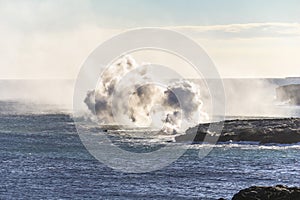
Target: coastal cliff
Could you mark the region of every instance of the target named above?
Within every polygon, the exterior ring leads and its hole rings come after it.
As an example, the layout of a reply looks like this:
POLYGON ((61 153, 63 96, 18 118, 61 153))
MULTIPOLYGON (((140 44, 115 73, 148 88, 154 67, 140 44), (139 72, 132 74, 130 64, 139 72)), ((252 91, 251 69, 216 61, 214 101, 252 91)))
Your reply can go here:
POLYGON ((282 102, 287 101, 289 104, 294 105, 300 105, 300 84, 289 84, 291 85, 286 85, 276 88, 276 96, 277 100, 282 101, 282 102))
MULTIPOLYGON (((228 120, 224 121, 224 126, 221 134, 218 140, 220 142, 226 142, 230 141, 237 142, 246 141, 257 142, 261 144, 272 143, 289 144, 296 143, 300 142, 300 118, 285 118, 281 119, 261 119, 239 120, 228 120)), ((210 123, 200 124, 198 126, 190 128, 182 135, 175 137, 176 142, 182 142, 191 141, 197 143, 202 142, 207 135, 209 135, 208 130, 210 123)))

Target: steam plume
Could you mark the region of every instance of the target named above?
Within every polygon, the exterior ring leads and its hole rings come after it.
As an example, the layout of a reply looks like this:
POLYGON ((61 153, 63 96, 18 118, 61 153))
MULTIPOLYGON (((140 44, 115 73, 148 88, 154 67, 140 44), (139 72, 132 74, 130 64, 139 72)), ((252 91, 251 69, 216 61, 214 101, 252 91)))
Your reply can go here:
MULTIPOLYGON (((199 111, 202 105, 199 89, 196 85, 188 81, 178 81, 165 87, 160 86, 153 84, 147 84, 143 85, 139 84, 134 85, 134 91, 130 94, 126 91, 122 91, 118 96, 114 96, 114 91, 116 91, 117 85, 124 76, 129 72, 135 69, 139 66, 132 57, 127 55, 123 57, 107 69, 104 72, 101 77, 101 81, 96 89, 88 92, 84 101, 91 112, 104 124, 108 124, 115 123, 112 107, 113 98, 117 98, 117 105, 122 111, 117 114, 124 114, 129 119, 131 123, 139 125, 148 126, 152 123, 153 119, 151 117, 157 113, 162 113, 162 120, 163 126, 160 128, 167 133, 176 133, 180 128, 183 120, 190 121, 195 117, 199 117, 199 111), (124 100, 128 98, 127 102, 124 100)), ((138 72, 138 76, 145 76, 146 72, 147 71, 143 70, 138 72)), ((199 121, 194 122, 198 123, 199 121)))

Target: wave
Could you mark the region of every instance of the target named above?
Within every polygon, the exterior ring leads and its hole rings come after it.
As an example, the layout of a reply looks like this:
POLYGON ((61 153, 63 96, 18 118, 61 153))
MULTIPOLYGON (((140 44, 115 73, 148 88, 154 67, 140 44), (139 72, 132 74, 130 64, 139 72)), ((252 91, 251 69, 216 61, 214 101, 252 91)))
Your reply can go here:
POLYGON ((299 143, 289 144, 279 144, 275 143, 265 144, 260 144, 256 142, 246 141, 242 141, 244 142, 235 142, 231 143, 227 142, 222 142, 215 144, 196 144, 190 145, 189 149, 194 149, 211 148, 236 148, 243 149, 247 150, 247 149, 251 150, 255 149, 268 150, 280 150, 293 149, 300 150, 300 141, 299 143))

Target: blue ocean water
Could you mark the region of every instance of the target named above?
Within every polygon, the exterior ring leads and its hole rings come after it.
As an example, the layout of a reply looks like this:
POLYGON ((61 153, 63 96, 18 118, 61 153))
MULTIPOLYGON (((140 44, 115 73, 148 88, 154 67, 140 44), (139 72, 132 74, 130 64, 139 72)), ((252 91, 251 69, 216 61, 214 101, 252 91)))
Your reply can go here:
MULTIPOLYGON (((157 171, 139 174, 124 173, 111 169, 92 157, 82 144, 76 131, 72 118, 67 114, 15 114, 1 113, 0 118, 0 199, 139 199, 217 199, 222 197, 229 199, 241 189, 253 185, 271 185, 282 184, 292 186, 299 186, 300 180, 300 145, 291 145, 281 146, 271 145, 261 146, 253 144, 223 144, 215 145, 214 149, 204 158, 198 158, 198 151, 202 148, 206 148, 205 145, 194 145, 180 158, 169 166, 157 171)), ((140 145, 136 148, 145 148, 140 145)))

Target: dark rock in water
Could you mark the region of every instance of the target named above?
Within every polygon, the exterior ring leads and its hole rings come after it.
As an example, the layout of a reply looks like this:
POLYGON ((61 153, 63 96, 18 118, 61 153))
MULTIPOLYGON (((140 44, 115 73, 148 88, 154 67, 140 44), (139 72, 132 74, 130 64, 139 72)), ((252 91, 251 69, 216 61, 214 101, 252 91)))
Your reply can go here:
POLYGON ((252 186, 252 187, 244 189, 240 191, 236 194, 233 196, 232 200, 300 200, 300 188, 294 187, 289 187, 281 185, 276 185, 278 186, 272 187, 252 186))
POLYGON ((289 84, 291 85, 286 85, 276 88, 276 98, 280 101, 289 101, 290 104, 295 105, 300 105, 300 84, 289 84))
MULTIPOLYGON (((235 142, 246 141, 257 142, 261 144, 272 143, 291 144, 300 142, 300 118, 285 118, 283 119, 262 119, 240 120, 228 120, 224 122, 224 126, 221 134, 217 141, 222 142, 226 142, 231 141, 235 142)), ((198 143, 199 142, 203 142, 205 138, 210 137, 219 137, 207 132, 210 125, 209 122, 205 124, 199 124, 198 126, 188 129, 184 135, 177 136, 175 139, 178 142, 183 142, 190 141, 198 143)))

